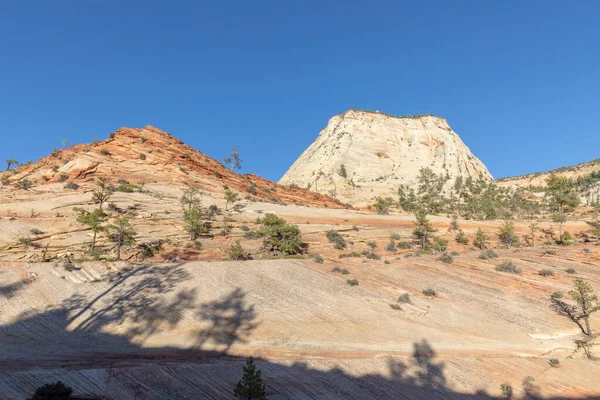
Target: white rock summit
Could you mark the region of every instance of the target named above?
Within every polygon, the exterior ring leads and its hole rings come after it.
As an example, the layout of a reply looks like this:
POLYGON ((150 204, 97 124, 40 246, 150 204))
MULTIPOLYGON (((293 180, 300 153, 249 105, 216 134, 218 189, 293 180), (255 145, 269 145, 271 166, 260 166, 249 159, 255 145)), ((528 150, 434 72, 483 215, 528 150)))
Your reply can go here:
POLYGON ((417 177, 421 168, 428 167, 435 172, 449 177, 447 185, 452 185, 457 177, 492 180, 492 176, 482 162, 476 158, 443 118, 429 115, 397 117, 378 112, 350 110, 332 118, 316 139, 301 155, 280 180, 280 184, 293 184, 336 197, 341 200, 356 205, 371 204, 376 196, 396 198, 398 188, 402 185, 416 188, 417 177))

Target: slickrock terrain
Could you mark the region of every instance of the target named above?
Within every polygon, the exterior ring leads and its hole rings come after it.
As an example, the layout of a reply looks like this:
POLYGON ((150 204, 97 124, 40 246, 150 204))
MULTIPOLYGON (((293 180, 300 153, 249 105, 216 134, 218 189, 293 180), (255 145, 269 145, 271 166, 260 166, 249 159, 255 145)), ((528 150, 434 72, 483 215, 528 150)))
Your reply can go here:
POLYGON ((355 205, 371 204, 376 196, 395 197, 400 184, 414 187, 420 169, 428 166, 434 173, 450 177, 447 185, 452 185, 457 177, 489 180, 493 178, 483 163, 475 157, 443 118, 428 115, 420 116, 396 117, 377 112, 351 110, 330 119, 327 125, 319 134, 317 138, 302 154, 280 180, 280 184, 293 184, 326 194, 355 205))
POLYGON ((546 181, 551 174, 569 178, 576 182, 579 195, 583 203, 600 202, 600 158, 589 162, 582 163, 549 171, 523 175, 515 177, 510 177, 499 179, 496 181, 500 187, 518 187, 528 189, 533 189, 543 193, 543 189, 546 185, 546 181))
MULTIPOLYGON (((504 396, 501 385, 511 385, 513 399, 600 399, 598 347, 591 347, 590 357, 574 342, 585 337, 577 325, 550 309, 550 295, 560 291, 566 298, 575 278, 583 278, 597 294, 600 290, 600 253, 594 221, 573 215, 560 228, 546 216, 539 215, 532 248, 529 221, 515 221, 514 227, 521 246, 503 246, 497 234, 504 221, 455 220, 467 240, 460 244, 450 218, 427 215, 436 238, 448 240, 448 249, 422 251, 412 236, 415 218, 412 214, 379 215, 342 204, 326 195, 270 182, 255 176, 238 174, 154 127, 119 130, 107 141, 60 150, 43 159, 8 172, 0 190, 0 399, 28 399, 39 385, 64 380, 79 398, 155 400, 231 399, 246 357, 255 356, 270 399, 490 399, 504 396), (198 188, 196 200, 215 213, 203 215, 208 230, 194 239, 185 228, 182 195, 193 186, 198 188), (93 252, 90 247, 94 232, 77 218, 99 210, 91 195, 105 177, 117 188, 105 205, 93 252), (117 262, 116 244, 106 227, 128 215, 134 243, 124 246, 117 262), (278 241, 301 233, 302 252, 276 252, 266 236, 273 230, 278 241), (483 253, 472 244, 480 229, 488 235, 486 246, 497 254, 483 253), (271 213, 288 223, 279 230, 263 223, 271 213), (521 273, 500 272, 495 267, 510 260, 521 273), (570 245, 557 245, 558 229, 571 235, 570 245), (149 252, 147 246, 159 240, 163 246, 149 252), (225 192, 239 196, 228 202, 225 192), (242 252, 230 252, 239 243, 242 252)), ((446 146, 458 146, 458 138, 433 116, 393 120, 401 126, 425 125, 433 140, 443 134, 453 138, 446 146)), ((456 147, 454 171, 488 174, 461 149, 456 147), (458 168, 458 159, 468 163, 458 168)), ((600 311, 589 319, 594 333, 600 331, 600 311)), ((591 336, 589 344, 598 345, 598 336, 591 336)))

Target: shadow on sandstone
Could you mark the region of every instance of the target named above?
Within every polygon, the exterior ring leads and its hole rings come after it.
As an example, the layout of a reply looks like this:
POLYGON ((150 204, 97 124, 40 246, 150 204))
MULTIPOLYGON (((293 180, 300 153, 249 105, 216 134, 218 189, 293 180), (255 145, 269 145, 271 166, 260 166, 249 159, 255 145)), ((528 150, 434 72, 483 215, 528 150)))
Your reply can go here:
MULTIPOLYGON (((229 350, 235 343, 244 343, 258 325, 255 307, 247 304, 245 292, 239 287, 212 302, 198 303, 196 290, 183 284, 191 278, 181 264, 156 266, 146 265, 131 268, 113 276, 109 285, 105 290, 91 298, 80 293, 69 297, 59 305, 44 311, 31 311, 20 316, 15 323, 0 326, 0 398, 25 399, 40 385, 61 379, 70 386, 80 398, 123 399, 230 399, 235 385, 240 378, 244 360, 230 355, 229 350), (185 318, 187 322, 191 316, 203 325, 188 350, 172 347, 144 348, 145 341, 154 334, 167 333, 185 318), (219 349, 205 352, 206 346, 219 349)), ((387 361, 388 375, 372 374, 354 375, 334 366, 328 370, 317 370, 302 362, 287 364, 258 359, 256 364, 262 370, 269 397, 276 399, 492 399, 485 391, 471 394, 458 393, 448 388, 444 364, 437 359, 435 351, 427 339, 413 343, 413 355, 409 359, 390 357, 387 361)), ((0 298, 18 296, 20 290, 30 290, 29 285, 11 284, 0 287, 0 298)), ((526 388, 529 399, 540 399, 533 386, 526 388)))

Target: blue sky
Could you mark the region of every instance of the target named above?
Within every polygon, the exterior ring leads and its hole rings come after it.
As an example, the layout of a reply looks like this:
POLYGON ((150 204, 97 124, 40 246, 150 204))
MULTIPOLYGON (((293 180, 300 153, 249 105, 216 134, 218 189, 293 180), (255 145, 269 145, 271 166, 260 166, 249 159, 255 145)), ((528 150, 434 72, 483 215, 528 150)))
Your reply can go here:
POLYGON ((600 157, 600 23, 600 1, 525 1, 302 1, 168 1, 59 0, 55 1, 7 1, 0 3, 0 113, 1 157, 24 161, 48 155, 65 138, 71 143, 89 142, 94 138, 103 138, 120 127, 153 125, 163 129, 210 156, 222 160, 234 145, 239 147, 244 163, 243 172, 252 172, 277 181, 326 124, 330 117, 351 108, 379 110, 396 115, 427 113, 443 116, 496 177, 546 170, 600 157))

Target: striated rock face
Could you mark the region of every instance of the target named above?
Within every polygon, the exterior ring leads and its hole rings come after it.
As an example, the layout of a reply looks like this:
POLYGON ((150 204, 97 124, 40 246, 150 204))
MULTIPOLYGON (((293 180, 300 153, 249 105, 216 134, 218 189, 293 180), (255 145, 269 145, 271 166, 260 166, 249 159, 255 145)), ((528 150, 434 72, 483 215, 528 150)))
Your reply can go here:
POLYGON ((355 205, 371 204, 376 196, 395 196, 400 185, 415 186, 419 170, 424 167, 430 167, 435 173, 451 177, 447 185, 452 185, 457 177, 492 180, 492 176, 482 162, 476 158, 443 118, 433 116, 395 117, 376 112, 350 110, 332 118, 316 139, 302 154, 279 181, 283 184, 294 184, 332 196, 355 205), (343 164, 347 177, 340 173, 343 164))

